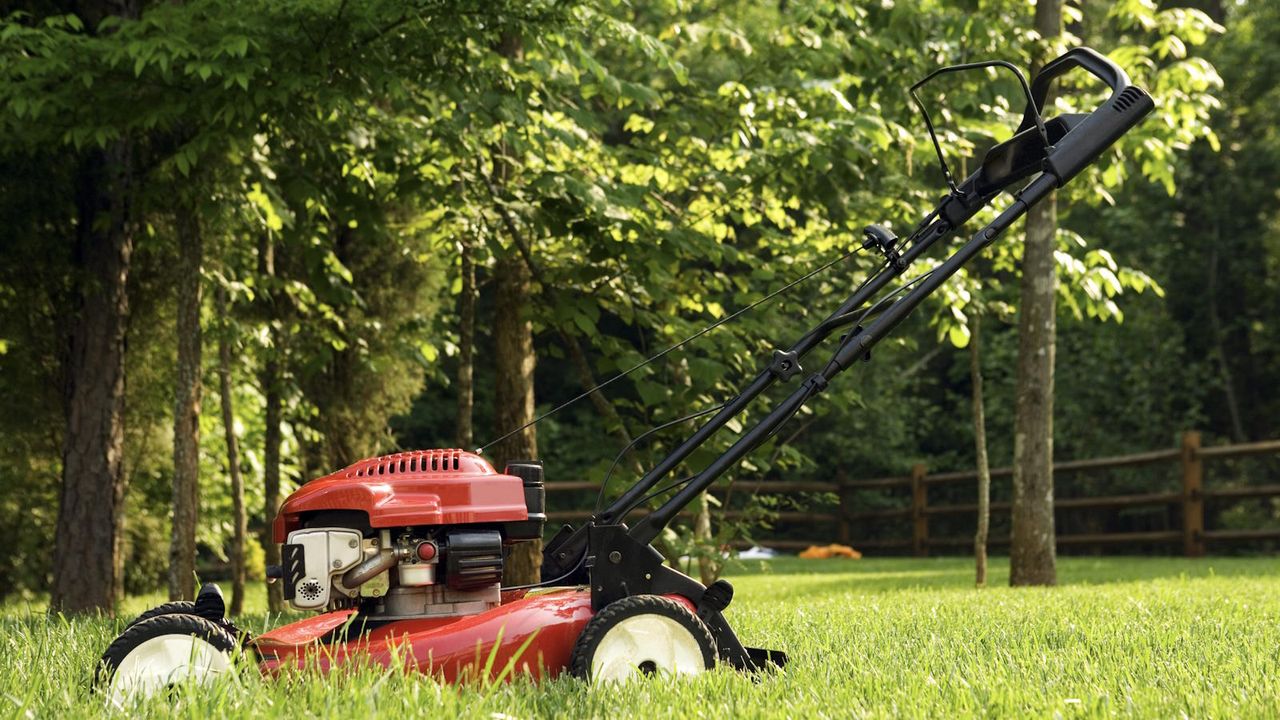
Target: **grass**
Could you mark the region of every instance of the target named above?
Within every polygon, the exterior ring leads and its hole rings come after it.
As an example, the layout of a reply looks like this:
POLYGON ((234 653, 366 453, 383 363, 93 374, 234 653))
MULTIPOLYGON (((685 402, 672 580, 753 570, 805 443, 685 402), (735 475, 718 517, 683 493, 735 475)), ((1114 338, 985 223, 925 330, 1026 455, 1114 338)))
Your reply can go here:
MULTIPOLYGON (((1007 589, 1007 563, 995 559, 991 587, 978 591, 971 586, 971 563, 964 559, 828 561, 780 560, 735 568, 730 574, 738 593, 728 615, 745 643, 786 650, 793 660, 785 672, 756 681, 725 669, 686 682, 647 681, 596 690, 568 679, 535 685, 525 680, 503 685, 446 687, 418 675, 370 670, 324 677, 308 675, 271 682, 246 673, 208 689, 182 688, 173 698, 157 699, 127 710, 130 717, 346 717, 675 717, 943 717, 988 715, 999 717, 1277 717, 1280 713, 1280 561, 1269 559, 1061 558, 1059 588, 1007 589)), ((85 690, 91 667, 123 622, 110 619, 51 619, 33 606, 7 606, 0 613, 0 716, 29 717, 120 715, 85 690)), ((256 631, 266 626, 260 586, 247 624, 256 631)), ((160 598, 132 598, 125 610, 136 612, 160 598)))

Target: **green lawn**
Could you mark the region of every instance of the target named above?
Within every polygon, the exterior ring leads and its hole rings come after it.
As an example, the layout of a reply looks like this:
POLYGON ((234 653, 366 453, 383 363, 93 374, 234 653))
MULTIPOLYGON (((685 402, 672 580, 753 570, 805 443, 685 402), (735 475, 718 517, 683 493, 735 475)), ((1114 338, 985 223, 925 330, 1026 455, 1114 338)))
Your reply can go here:
MULTIPOLYGON (((415 675, 373 672, 268 682, 248 674, 203 691, 189 691, 130 710, 129 716, 341 718, 480 717, 795 717, 1108 716, 1226 718, 1280 716, 1280 559, 1069 558, 1060 560, 1060 588, 1009 590, 1006 563, 995 560, 992 587, 981 591, 971 588, 971 563, 964 559, 828 561, 784 560, 738 568, 730 574, 739 592, 728 614, 745 643, 787 650, 793 661, 785 672, 756 681, 725 669, 684 682, 651 681, 595 690, 574 681, 453 688, 415 675)), ((0 716, 81 717, 108 712, 85 688, 92 666, 121 621, 48 619, 35 608, 10 605, 0 616, 0 716)), ((245 625, 257 631, 264 626, 259 586, 256 612, 245 625)), ((155 599, 137 598, 126 609, 136 612, 155 599)))

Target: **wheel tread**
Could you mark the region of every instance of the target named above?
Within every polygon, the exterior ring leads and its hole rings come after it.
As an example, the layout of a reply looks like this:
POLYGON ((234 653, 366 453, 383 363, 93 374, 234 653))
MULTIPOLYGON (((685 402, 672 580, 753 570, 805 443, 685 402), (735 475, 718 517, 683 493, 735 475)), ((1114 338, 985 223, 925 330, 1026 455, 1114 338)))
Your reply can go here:
MULTIPOLYGON (((169 615, 190 615, 198 617, 195 602, 187 600, 178 600, 164 603, 145 611, 129 622, 126 626, 125 631, 138 624, 157 617, 169 615)), ((240 629, 227 617, 217 619, 206 618, 240 640, 247 647, 252 638, 247 632, 240 629)))

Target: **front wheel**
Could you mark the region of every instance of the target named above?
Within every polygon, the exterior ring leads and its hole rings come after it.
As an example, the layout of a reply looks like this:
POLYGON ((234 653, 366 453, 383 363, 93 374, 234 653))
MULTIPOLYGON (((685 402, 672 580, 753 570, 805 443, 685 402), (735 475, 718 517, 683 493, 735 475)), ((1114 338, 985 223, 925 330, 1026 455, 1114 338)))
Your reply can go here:
POLYGON ((102 657, 94 679, 95 689, 108 695, 114 703, 123 704, 133 699, 146 697, 185 682, 207 684, 232 669, 232 656, 238 647, 237 639, 223 627, 198 616, 185 614, 163 614, 132 624, 110 645, 102 657))
POLYGON ((707 626, 684 606, 672 599, 657 595, 637 595, 624 598, 606 606, 588 622, 571 653, 570 670, 574 676, 596 683, 623 681, 650 675, 684 676, 700 674, 713 668, 716 660, 716 644, 707 626))

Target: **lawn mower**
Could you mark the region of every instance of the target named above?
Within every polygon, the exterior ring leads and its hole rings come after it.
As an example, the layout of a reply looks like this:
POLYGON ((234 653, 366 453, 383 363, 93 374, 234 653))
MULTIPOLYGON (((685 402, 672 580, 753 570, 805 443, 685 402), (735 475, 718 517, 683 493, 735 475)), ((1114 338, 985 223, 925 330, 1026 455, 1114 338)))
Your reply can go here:
POLYGON ((542 538, 545 521, 544 467, 537 461, 511 462, 500 474, 480 454, 458 450, 424 450, 370 458, 304 485, 284 501, 273 523, 274 540, 282 545, 282 565, 268 569, 294 608, 319 613, 251 638, 226 619, 220 590, 207 584, 194 602, 169 603, 149 611, 130 624, 105 652, 95 675, 95 687, 119 701, 156 692, 181 681, 208 681, 233 667, 233 655, 252 657, 268 677, 300 666, 328 670, 359 663, 408 667, 450 682, 527 674, 535 679, 568 673, 598 684, 648 675, 696 675, 720 663, 748 673, 786 664, 784 653, 744 646, 725 617, 734 589, 723 579, 706 586, 668 565, 652 544, 673 518, 826 388, 834 377, 863 359, 927 297, 1053 190, 1066 184, 1154 108, 1153 100, 1106 57, 1088 48, 1076 48, 1045 65, 1031 83, 1010 63, 993 61, 940 68, 910 89, 933 142, 949 192, 904 240, 880 225, 867 226, 860 250, 882 255, 877 268, 839 307, 786 350, 777 350, 755 378, 726 403, 683 419, 711 416, 652 469, 578 528, 561 527, 544 546, 541 581, 529 586, 502 587, 504 560, 513 545, 542 538), (918 89, 941 73, 988 69, 1012 71, 1027 103, 1014 135, 989 149, 976 173, 955 182, 918 89), (662 483, 690 455, 770 387, 801 376, 804 356, 841 329, 833 355, 708 465, 690 478, 662 483), (1052 81, 1076 67, 1105 82, 1111 93, 1092 113, 1042 117, 1052 81), (1004 210, 930 271, 884 293, 922 254, 954 233, 1000 194, 1029 177, 1004 210), (649 500, 668 498, 632 524, 628 516, 649 500))

